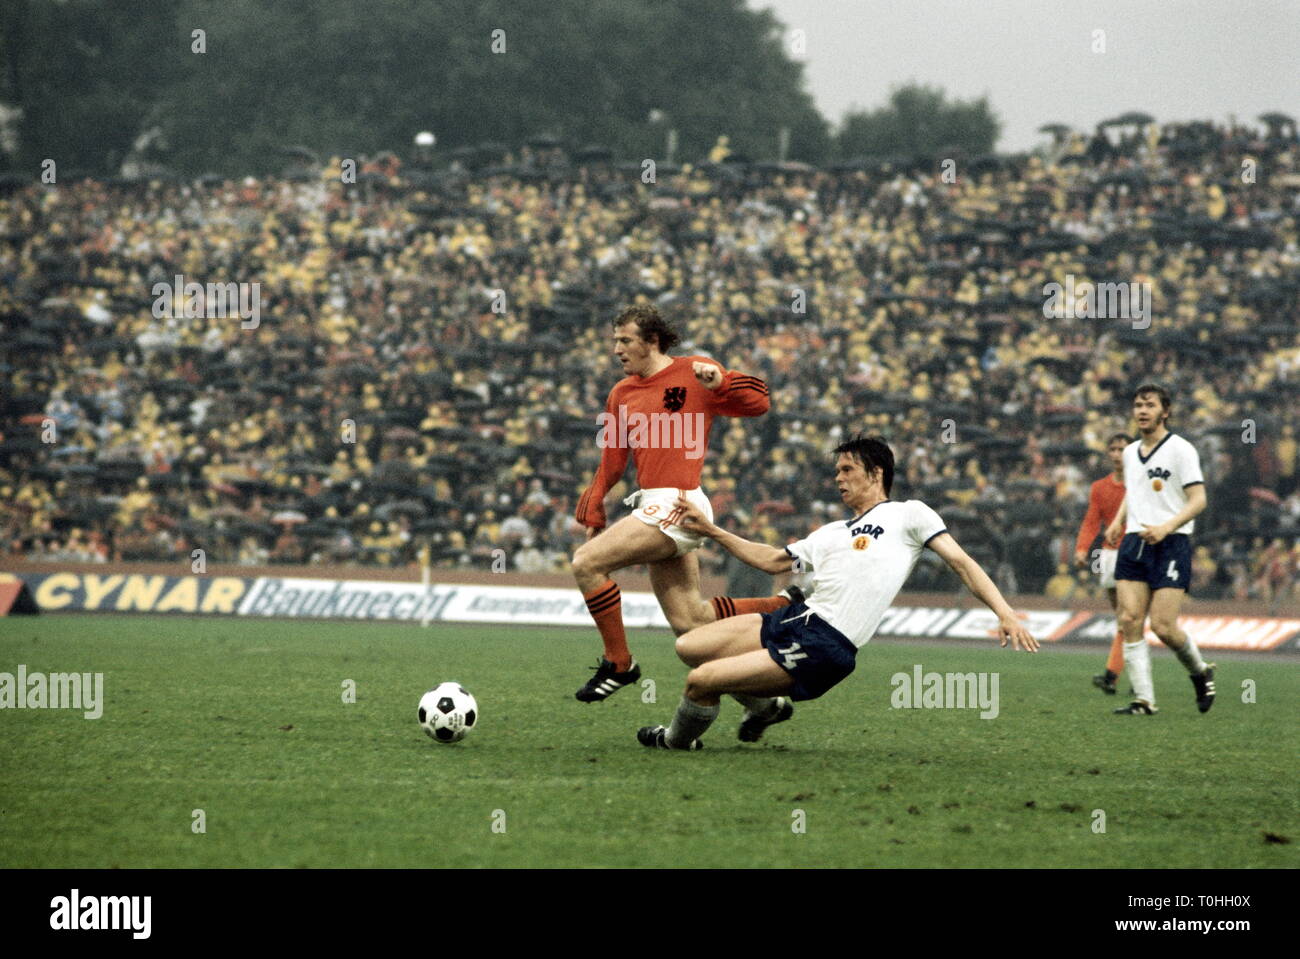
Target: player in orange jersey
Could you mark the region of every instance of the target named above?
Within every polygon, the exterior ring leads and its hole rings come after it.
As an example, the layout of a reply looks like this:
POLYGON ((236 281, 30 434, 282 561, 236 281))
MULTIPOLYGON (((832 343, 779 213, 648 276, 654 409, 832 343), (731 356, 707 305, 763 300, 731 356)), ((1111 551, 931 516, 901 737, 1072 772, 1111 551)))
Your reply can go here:
POLYGON ((614 322, 614 351, 626 375, 611 391, 600 424, 601 462, 594 479, 579 501, 575 518, 587 528, 587 542, 576 551, 572 563, 575 579, 600 632, 605 649, 595 676, 574 695, 582 702, 598 702, 640 678, 640 670, 629 652, 621 614, 621 592, 610 574, 629 566, 648 563, 653 590, 676 635, 728 616, 772 611, 792 602, 788 595, 749 599, 702 599, 698 559, 693 553, 705 538, 680 526, 676 499, 682 495, 712 519, 711 505, 698 485, 714 416, 759 417, 769 409, 768 388, 760 378, 726 370, 714 360, 700 356, 674 357, 667 354, 679 339, 653 306, 633 306, 623 311, 614 322), (635 511, 607 529, 603 498, 622 479, 630 450, 634 459, 639 489, 624 501, 635 511))
MULTIPOLYGON (((1125 433, 1116 433, 1107 440, 1107 453, 1113 472, 1091 484, 1088 509, 1077 537, 1075 559, 1078 566, 1087 565, 1090 550, 1099 535, 1108 528, 1124 499, 1123 452, 1134 439, 1125 433)), ((1116 693, 1116 681, 1123 668, 1123 634, 1117 627, 1116 634, 1113 638, 1104 674, 1093 676, 1093 683, 1104 692, 1112 695, 1116 693)), ((1103 541, 1097 570, 1102 587, 1106 589, 1112 609, 1117 609, 1117 593, 1115 579, 1115 570, 1118 542, 1103 541)))

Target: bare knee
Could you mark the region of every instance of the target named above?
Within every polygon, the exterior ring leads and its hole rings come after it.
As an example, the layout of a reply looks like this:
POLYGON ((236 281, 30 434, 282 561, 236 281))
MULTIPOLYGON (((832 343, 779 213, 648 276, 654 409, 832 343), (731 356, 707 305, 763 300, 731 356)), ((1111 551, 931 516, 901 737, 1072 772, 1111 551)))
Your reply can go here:
POLYGON ((609 571, 600 567, 594 560, 594 553, 584 545, 574 553, 571 564, 575 578, 579 580, 606 575, 609 571))
POLYGON ((717 693, 711 682, 713 669, 712 671, 707 664, 694 667, 687 676, 685 694, 687 698, 696 701, 708 699, 714 697, 717 693))
POLYGON ((684 635, 679 633, 675 645, 675 650, 680 660, 687 665, 692 667, 699 666, 704 660, 703 654, 688 633, 684 635))
POLYGON ((1127 634, 1130 634, 1141 627, 1141 619, 1131 610, 1121 607, 1117 613, 1117 620, 1120 629, 1127 634))

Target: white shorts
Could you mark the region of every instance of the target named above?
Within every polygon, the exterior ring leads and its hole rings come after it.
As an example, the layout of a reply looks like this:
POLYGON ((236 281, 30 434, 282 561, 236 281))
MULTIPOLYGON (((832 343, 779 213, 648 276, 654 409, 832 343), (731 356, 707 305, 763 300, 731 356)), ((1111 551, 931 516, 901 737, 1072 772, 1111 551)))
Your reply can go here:
POLYGON ((1099 572, 1100 584, 1103 588, 1110 589, 1116 588, 1115 572, 1118 549, 1101 549, 1099 559, 1099 572))
POLYGON ((680 494, 700 508, 712 523, 713 517, 712 507, 702 489, 682 490, 674 488, 656 488, 637 491, 623 500, 626 505, 633 507, 632 515, 648 525, 656 526, 677 545, 676 555, 680 556, 699 548, 707 537, 688 531, 676 523, 678 512, 675 501, 680 494))

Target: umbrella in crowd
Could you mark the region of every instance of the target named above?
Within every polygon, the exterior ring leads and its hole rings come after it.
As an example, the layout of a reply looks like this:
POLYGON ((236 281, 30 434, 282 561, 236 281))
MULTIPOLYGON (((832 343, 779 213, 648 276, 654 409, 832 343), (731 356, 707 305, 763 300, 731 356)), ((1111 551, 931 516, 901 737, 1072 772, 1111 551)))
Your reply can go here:
POLYGON ((1040 481, 1026 478, 1014 480, 1006 484, 1007 490, 1022 492, 1045 491, 1050 489, 1050 484, 1040 481))
POLYGON ((414 499, 409 499, 385 504, 375 509, 373 514, 376 518, 386 521, 400 515, 416 517, 425 517, 428 513, 428 506, 422 500, 414 499))
POLYGON ((280 532, 271 524, 244 519, 231 525, 231 531, 240 536, 250 536, 255 538, 274 539, 280 532))
POLYGON ((1076 460, 1084 459, 1090 455, 1092 451, 1086 444, 1078 441, 1073 442, 1048 444, 1040 448, 1043 454, 1049 456, 1065 456, 1076 460))
POLYGON ((28 353, 42 354, 52 352, 58 348, 58 341, 53 337, 45 334, 26 331, 19 334, 5 347, 8 351, 19 354, 28 353))

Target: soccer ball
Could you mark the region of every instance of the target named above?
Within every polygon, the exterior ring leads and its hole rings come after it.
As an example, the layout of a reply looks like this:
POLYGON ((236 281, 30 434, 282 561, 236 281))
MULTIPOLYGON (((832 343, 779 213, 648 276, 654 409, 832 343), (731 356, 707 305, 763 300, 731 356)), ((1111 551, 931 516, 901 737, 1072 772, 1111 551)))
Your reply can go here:
POLYGON ((472 695, 456 682, 446 682, 425 693, 421 698, 418 709, 418 719, 423 730, 436 741, 442 743, 454 743, 464 738, 475 726, 478 716, 477 702, 472 695))

